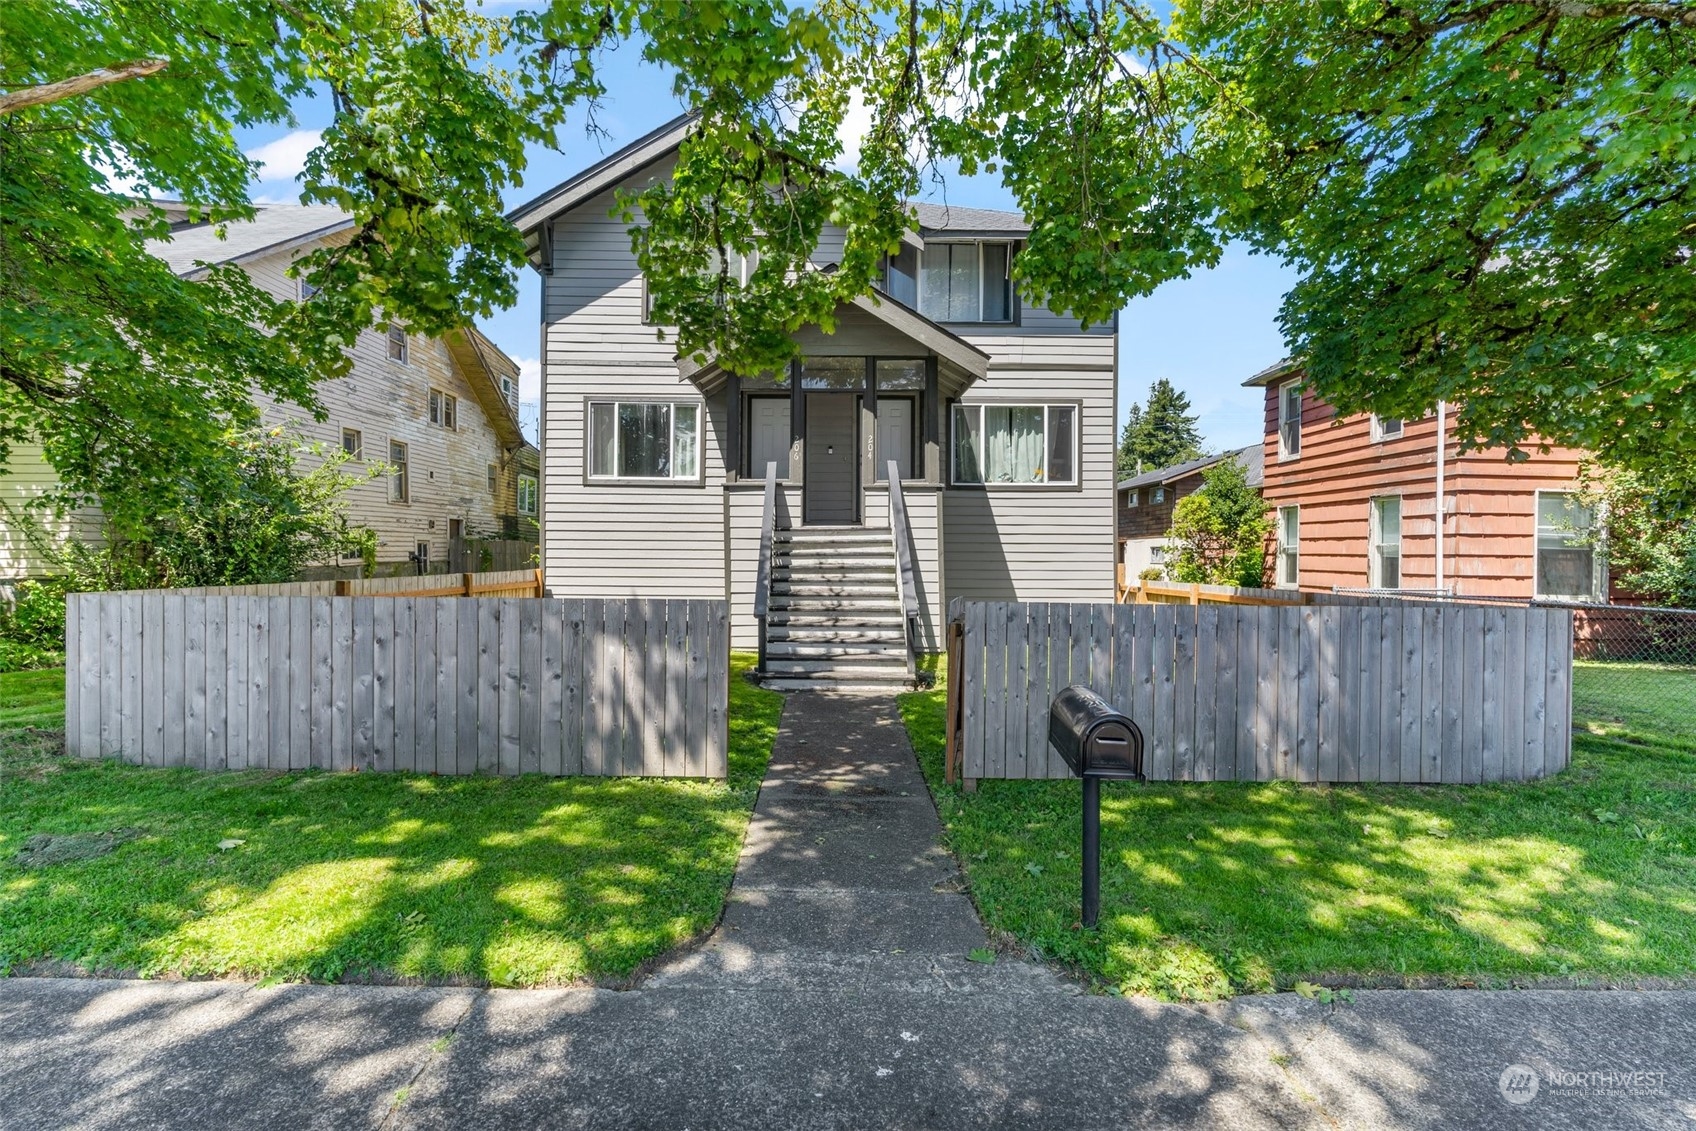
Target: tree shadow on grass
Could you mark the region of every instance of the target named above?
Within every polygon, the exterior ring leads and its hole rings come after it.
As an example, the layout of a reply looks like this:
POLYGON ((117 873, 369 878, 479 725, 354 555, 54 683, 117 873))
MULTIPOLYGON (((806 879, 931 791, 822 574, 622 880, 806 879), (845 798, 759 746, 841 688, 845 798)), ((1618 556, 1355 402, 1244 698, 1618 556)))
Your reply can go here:
POLYGON ((379 774, 229 773, 147 769, 108 763, 67 763, 37 777, 12 776, 0 820, 0 968, 51 960, 93 971, 349 980, 421 979, 509 985, 555 984, 626 975, 645 960, 707 931, 718 918, 775 731, 782 698, 735 679, 732 691, 731 776, 727 782, 568 778, 450 778, 379 774), (32 833, 83 831, 139 825, 148 835, 100 859, 25 872, 10 861, 19 844, 32 833))
MULTIPOLYGON (((1501 982, 1550 978, 1687 978, 1696 960, 1696 747, 1657 736, 1585 733, 1576 740, 1573 768, 1553 779, 1527 784, 1448 786, 1361 785, 1317 787, 1291 783, 1109 784, 1103 792, 1102 914, 1098 931, 1078 929, 1079 789, 1075 782, 985 781, 974 797, 938 791, 945 822, 987 924, 1017 936, 1042 956, 1075 965, 1123 991, 1187 1000, 1287 987, 1299 979, 1385 984, 1501 982)), ((934 788, 940 777, 940 696, 911 696, 903 707, 934 788)))

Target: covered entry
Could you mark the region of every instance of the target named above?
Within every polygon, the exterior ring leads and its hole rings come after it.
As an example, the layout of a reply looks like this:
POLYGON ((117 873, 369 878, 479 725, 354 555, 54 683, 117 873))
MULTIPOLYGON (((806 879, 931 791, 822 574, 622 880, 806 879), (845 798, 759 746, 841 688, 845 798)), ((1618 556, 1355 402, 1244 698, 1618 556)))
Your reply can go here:
POLYGON ((849 525, 859 522, 859 482, 857 452, 857 409, 860 398, 851 392, 806 392, 805 397, 806 428, 804 449, 806 466, 803 482, 803 521, 809 525, 849 525))

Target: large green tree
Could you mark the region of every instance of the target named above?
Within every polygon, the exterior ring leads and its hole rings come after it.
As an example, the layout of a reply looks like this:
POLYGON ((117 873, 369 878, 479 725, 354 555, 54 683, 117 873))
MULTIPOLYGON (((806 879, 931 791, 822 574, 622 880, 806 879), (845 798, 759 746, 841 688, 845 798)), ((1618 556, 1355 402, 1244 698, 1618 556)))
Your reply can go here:
POLYGON ((72 500, 100 498, 113 522, 145 524, 185 499, 232 487, 244 472, 224 437, 254 423, 253 390, 315 409, 313 384, 350 364, 343 347, 381 314, 434 333, 512 300, 521 238, 503 221, 501 191, 517 180, 526 140, 546 138, 570 79, 540 94, 540 77, 503 72, 490 61, 508 26, 467 12, 461 0, 236 0, 185 4, 161 0, 15 0, 0 6, 0 377, 0 463, 16 442, 40 442, 72 500), (347 243, 306 257, 300 267, 322 291, 312 303, 279 302, 231 266, 183 280, 147 248, 169 230, 155 199, 180 199, 198 219, 219 223, 252 217, 248 191, 256 169, 236 144, 233 127, 292 122, 291 100, 316 93, 330 101, 334 115, 302 178, 302 197, 348 210, 357 224, 347 243))
POLYGON ((629 44, 666 70, 696 122, 671 180, 624 202, 659 320, 676 326, 678 348, 749 373, 774 367, 794 350, 789 334, 870 288, 908 218, 906 205, 942 167, 1001 174, 1033 228, 1015 269, 1024 296, 1100 324, 1132 298, 1216 260, 1234 237, 1291 261, 1300 276, 1281 313, 1286 336, 1317 390, 1342 408, 1413 416, 1443 398, 1455 403, 1463 438, 1478 444, 1580 443, 1631 469, 1673 468, 1696 460, 1696 281, 1691 184, 1696 163, 1696 11, 1685 3, 1442 0, 1232 4, 1178 0, 1165 23, 1136 0, 826 0, 805 9, 765 0, 680 5, 666 0, 561 0, 504 21, 470 14, 461 0, 243 0, 190 6, 155 0, 22 1, 0 6, 0 84, 10 95, 132 62, 168 58, 165 68, 0 114, 5 270, 0 279, 0 428, 44 435, 56 464, 77 469, 132 443, 143 478, 169 470, 174 430, 211 451, 203 404, 231 413, 248 384, 309 402, 311 377, 335 369, 338 338, 383 310, 433 330, 508 300, 522 248, 500 217, 498 194, 516 178, 525 141, 549 138, 567 104, 601 99, 604 52, 629 44), (90 157, 225 217, 245 215, 248 173, 227 125, 287 120, 289 98, 322 90, 337 114, 302 178, 306 198, 340 203, 360 220, 353 244, 308 266, 325 293, 322 312, 284 313, 225 272, 195 291, 142 266, 139 238, 162 231, 157 216, 138 231, 121 223, 90 157), (806 261, 826 223, 846 233, 835 271, 813 271, 806 261), (840 126, 857 104, 871 120, 853 168, 843 166, 840 126), (745 283, 728 265, 757 248, 760 266, 745 283))
POLYGON ((1122 435, 1118 455, 1118 467, 1121 477, 1169 466, 1200 457, 1203 453, 1199 428, 1188 397, 1165 378, 1158 378, 1151 387, 1146 405, 1134 405, 1122 435))

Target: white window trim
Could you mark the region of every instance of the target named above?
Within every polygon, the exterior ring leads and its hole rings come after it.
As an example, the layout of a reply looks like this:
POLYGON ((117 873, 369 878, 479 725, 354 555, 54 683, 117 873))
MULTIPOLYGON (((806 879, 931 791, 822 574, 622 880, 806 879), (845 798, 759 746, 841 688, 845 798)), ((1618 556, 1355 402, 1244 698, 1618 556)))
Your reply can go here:
POLYGON ((1127 491, 1127 500, 1126 504, 1127 508, 1135 508, 1139 506, 1140 489, 1131 489, 1127 491))
POLYGON ((959 239, 926 240, 924 248, 971 245, 977 248, 977 271, 979 283, 979 317, 975 319, 944 319, 924 310, 923 251, 920 252, 916 295, 919 313, 941 324, 966 325, 1009 325, 1015 323, 1015 297, 1010 272, 1017 241, 984 239, 971 240, 959 239), (991 243, 1007 246, 1007 276, 1002 280, 1007 286, 1007 316, 999 319, 987 319, 983 317, 986 293, 983 247, 991 243))
POLYGON ((1401 588, 1401 550, 1405 533, 1405 501, 1398 493, 1370 497, 1368 501, 1368 587, 1372 589, 1396 590, 1401 588), (1396 554, 1398 565, 1397 586, 1383 585, 1381 549, 1386 545, 1380 517, 1381 513, 1380 502, 1392 498, 1398 499, 1396 554))
POLYGON ((1274 563, 1274 588, 1299 589, 1300 554, 1299 546, 1300 532, 1300 504, 1278 506, 1276 518, 1276 533, 1274 563), (1284 512, 1293 512, 1296 520, 1296 537, 1293 545, 1286 542, 1286 524, 1284 520, 1284 512), (1284 581, 1283 560, 1287 549, 1295 562, 1294 577, 1290 580, 1284 581))
POLYGON ((320 292, 320 288, 315 287, 303 276, 297 276, 295 281, 297 285, 297 302, 307 302, 316 294, 320 292))
POLYGON ((604 485, 624 485, 651 486, 700 484, 704 482, 707 415, 703 400, 676 400, 661 398, 616 398, 590 397, 584 401, 584 473, 586 482, 604 485), (664 404, 670 406, 670 463, 675 468, 677 451, 677 408, 692 407, 696 410, 696 470, 690 475, 636 476, 593 473, 594 406, 614 405, 615 431, 614 435, 613 466, 618 466, 619 456, 616 426, 618 406, 664 404))
POLYGON ((1290 462, 1300 458, 1301 439, 1300 400, 1299 388, 1301 383, 1301 378, 1294 378, 1281 383, 1278 387, 1277 399, 1278 409, 1277 417, 1278 431, 1278 462, 1290 462), (1298 389, 1296 421, 1296 447, 1293 452, 1289 450, 1286 441, 1286 390, 1293 387, 1298 389))
POLYGON ((1611 585, 1605 550, 1606 542, 1606 515, 1596 514, 1592 528, 1601 527, 1600 535, 1593 545, 1592 592, 1583 597, 1542 594, 1539 539, 1540 531, 1541 499, 1545 494, 1571 496, 1577 493, 1576 486, 1568 488, 1540 488, 1534 490, 1532 546, 1533 581, 1532 600, 1591 602, 1605 601, 1611 585))
POLYGON ((517 513, 524 516, 535 516, 539 509, 539 477, 521 473, 518 477, 516 505, 517 513), (531 497, 529 508, 525 507, 525 487, 529 484, 531 497))
POLYGON ((1393 432, 1386 432, 1383 426, 1386 419, 1373 412, 1370 416, 1371 438, 1373 442, 1378 443, 1402 438, 1405 434, 1406 422, 1405 418, 1390 418, 1398 421, 1398 429, 1393 432))
POLYGON ((1082 404, 1073 401, 1034 402, 993 401, 964 404, 956 402, 949 409, 948 469, 950 486, 968 489, 994 489, 998 490, 1064 488, 1081 487, 1081 432, 1082 404), (957 414, 960 409, 975 410, 978 414, 980 435, 982 430, 983 410, 988 407, 1003 408, 1041 408, 1044 414, 1043 460, 1044 464, 1044 479, 1035 482, 977 481, 962 481, 957 478, 958 473, 957 414), (1059 483, 1047 478, 1050 447, 1049 419, 1051 411, 1058 408, 1072 408, 1072 446, 1073 478, 1059 483))
POLYGON ((411 367, 410 343, 409 335, 404 327, 393 324, 388 324, 384 328, 385 356, 390 363, 411 367), (389 354, 389 348, 394 342, 393 333, 398 330, 401 336, 399 342, 401 355, 397 358, 389 354))

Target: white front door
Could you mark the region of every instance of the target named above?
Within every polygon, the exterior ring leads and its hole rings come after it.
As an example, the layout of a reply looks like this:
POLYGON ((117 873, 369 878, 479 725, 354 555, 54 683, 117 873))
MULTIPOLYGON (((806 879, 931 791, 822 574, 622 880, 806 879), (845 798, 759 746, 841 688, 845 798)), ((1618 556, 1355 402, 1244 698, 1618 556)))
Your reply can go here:
POLYGON ((776 461, 778 478, 786 480, 790 477, 791 424, 791 406, 788 397, 758 397, 750 401, 750 477, 756 480, 764 480, 766 464, 776 461))
POLYGON ((879 398, 876 404, 876 427, 875 478, 885 480, 887 464, 892 459, 897 462, 901 480, 913 479, 913 430, 914 400, 906 397, 879 398))

